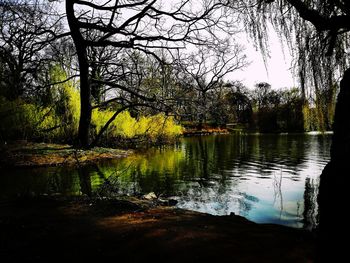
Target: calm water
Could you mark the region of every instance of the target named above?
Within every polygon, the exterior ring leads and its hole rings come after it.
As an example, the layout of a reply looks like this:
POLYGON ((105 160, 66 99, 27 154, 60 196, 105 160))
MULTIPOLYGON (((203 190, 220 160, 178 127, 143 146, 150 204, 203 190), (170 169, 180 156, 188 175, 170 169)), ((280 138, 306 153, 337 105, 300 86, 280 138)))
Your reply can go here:
POLYGON ((131 156, 125 159, 88 166, 80 169, 57 167, 23 170, 0 171, 0 199, 4 200, 11 197, 46 194, 103 196, 120 195, 140 195, 152 192, 159 196, 176 198, 178 207, 219 215, 238 214, 258 223, 274 223, 298 227, 315 227, 317 211, 316 199, 320 173, 329 159, 329 151, 331 139, 330 135, 219 135, 184 138, 177 145, 148 150, 144 153, 131 156))

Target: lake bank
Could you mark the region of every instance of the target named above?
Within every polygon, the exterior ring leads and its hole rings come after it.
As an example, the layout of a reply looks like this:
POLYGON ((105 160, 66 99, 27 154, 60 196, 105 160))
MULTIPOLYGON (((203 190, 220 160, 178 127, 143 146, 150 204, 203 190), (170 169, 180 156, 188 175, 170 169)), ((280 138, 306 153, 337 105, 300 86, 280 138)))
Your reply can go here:
MULTIPOLYGON (((82 164, 87 164, 104 160, 118 159, 129 156, 135 152, 134 148, 128 149, 127 147, 117 148, 97 147, 87 150, 77 149, 72 146, 67 144, 26 142, 28 141, 25 140, 9 142, 11 143, 0 144, 0 167, 19 167, 23 168, 28 167, 39 167, 65 165, 70 166, 74 165, 78 166, 82 164)), ((205 128, 201 129, 186 129, 183 133, 183 137, 189 137, 201 135, 222 135, 237 134, 241 134, 242 130, 232 130, 224 128, 205 128)), ((316 135, 331 135, 334 133, 329 131, 324 132, 312 131, 314 132, 296 133, 280 133, 274 134, 254 132, 243 132, 242 135, 316 135)), ((143 151, 146 149, 159 146, 159 145, 146 144, 146 148, 141 147, 139 151, 143 151)), ((173 143, 164 143, 163 145, 174 144, 173 143)))
POLYGON ((131 150, 126 150, 107 148, 97 147, 87 150, 76 149, 70 145, 64 144, 39 143, 19 141, 0 146, 0 167, 38 167, 64 165, 73 165, 78 166, 82 164, 92 163, 97 161, 109 159, 116 159, 126 157, 134 152, 131 150))
POLYGON ((204 135, 211 135, 224 134, 228 134, 230 133, 228 129, 224 128, 203 128, 201 129, 185 129, 183 132, 183 136, 187 137, 191 136, 204 135))
POLYGON ((127 262, 196 262, 213 260, 219 262, 312 262, 315 246, 315 242, 310 233, 301 230, 275 225, 256 224, 240 216, 216 216, 185 210, 167 207, 149 206, 141 201, 114 200, 69 199, 35 198, 2 203, 0 211, 1 252, 2 258, 5 262, 25 261, 49 262, 67 260, 71 261, 96 260, 100 261, 113 260, 123 260, 127 262))

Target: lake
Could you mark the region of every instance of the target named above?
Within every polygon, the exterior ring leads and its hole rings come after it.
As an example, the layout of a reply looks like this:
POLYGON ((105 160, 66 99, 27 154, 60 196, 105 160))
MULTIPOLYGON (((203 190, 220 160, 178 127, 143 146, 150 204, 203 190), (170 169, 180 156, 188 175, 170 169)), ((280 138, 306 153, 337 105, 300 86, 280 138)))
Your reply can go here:
POLYGON ((140 196, 152 192, 161 197, 170 197, 178 201, 177 207, 218 215, 238 214, 258 223, 274 223, 294 227, 311 229, 317 225, 317 204, 316 200, 320 173, 330 158, 329 151, 331 143, 331 135, 318 135, 296 134, 294 135, 221 135, 190 137, 183 138, 174 145, 155 148, 118 160, 103 162, 81 168, 58 167, 2 170, 0 178, 0 200, 6 200, 10 198, 43 195, 70 195, 107 196, 130 195, 140 196))

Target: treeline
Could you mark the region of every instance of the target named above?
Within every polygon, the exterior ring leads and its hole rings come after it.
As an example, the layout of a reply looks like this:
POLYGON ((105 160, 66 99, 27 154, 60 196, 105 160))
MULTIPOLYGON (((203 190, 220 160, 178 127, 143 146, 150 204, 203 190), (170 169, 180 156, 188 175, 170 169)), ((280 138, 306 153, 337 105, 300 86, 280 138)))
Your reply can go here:
POLYGON ((320 94, 306 98, 302 91, 298 88, 272 90, 270 85, 267 83, 257 83, 255 88, 251 93, 251 100, 253 107, 253 127, 261 132, 296 132, 323 131, 332 130, 334 112, 335 108, 337 87, 324 87, 324 94, 320 94), (324 103, 317 103, 321 98, 324 103), (326 93, 330 94, 326 98, 326 93))
POLYGON ((199 115, 196 103, 186 104, 185 101, 194 101, 198 94, 192 93, 187 95, 190 96, 183 99, 182 105, 179 109, 182 113, 182 120, 184 124, 188 126, 202 128, 203 126, 212 127, 225 127, 248 131, 256 131, 264 133, 298 132, 319 131, 323 131, 332 130, 337 90, 337 86, 325 88, 323 93, 314 98, 310 97, 307 100, 299 88, 283 88, 276 90, 272 89, 270 84, 263 82, 256 84, 253 89, 249 89, 239 82, 222 82, 217 85, 216 89, 209 91, 207 95, 210 99, 199 115), (322 99, 322 103, 318 102, 322 99))

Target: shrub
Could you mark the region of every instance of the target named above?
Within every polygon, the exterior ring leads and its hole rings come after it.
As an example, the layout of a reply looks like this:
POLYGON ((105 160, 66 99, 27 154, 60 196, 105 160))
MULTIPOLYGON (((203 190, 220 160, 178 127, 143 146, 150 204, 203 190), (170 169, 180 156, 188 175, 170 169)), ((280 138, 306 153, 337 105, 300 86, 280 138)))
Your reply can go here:
POLYGON ((0 107, 1 125, 0 132, 2 140, 17 139, 36 139, 40 138, 53 139, 58 133, 56 128, 59 123, 59 120, 52 109, 47 107, 41 107, 31 103, 26 102, 20 99, 9 101, 2 97, 0 99, 0 107))
MULTIPOLYGON (((160 140, 169 140, 173 139, 182 133, 183 129, 180 125, 176 124, 173 117, 167 117, 163 114, 159 114, 151 116, 142 116, 137 119, 132 117, 128 111, 122 111, 109 126, 104 136, 105 139, 120 138, 128 139, 139 138, 141 137, 153 142, 160 140)), ((115 114, 110 110, 99 110, 95 109, 92 114, 92 124, 95 134, 98 134, 107 121, 115 114)))

